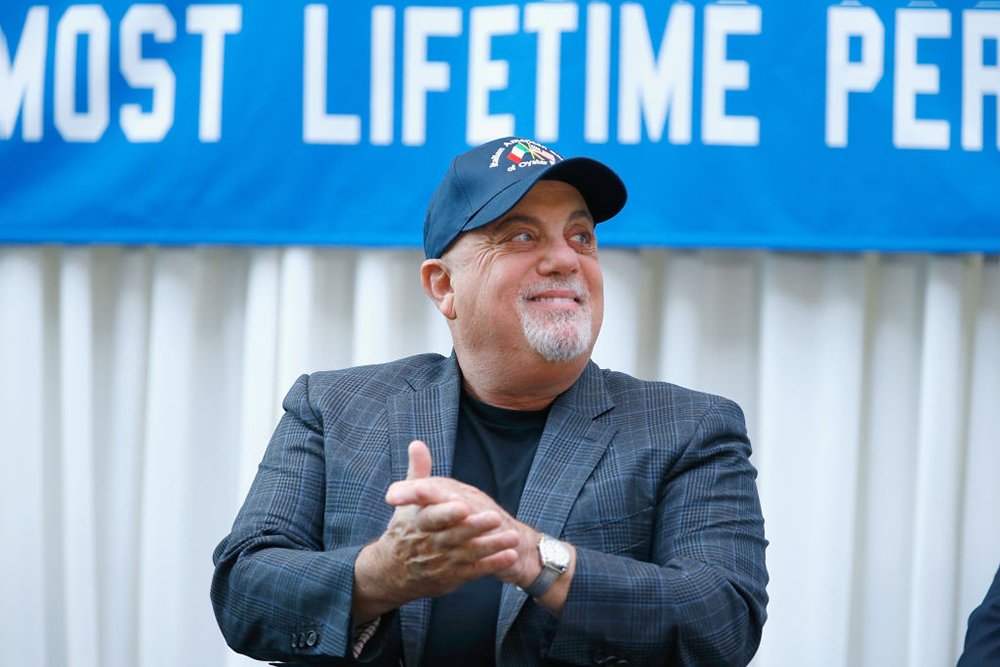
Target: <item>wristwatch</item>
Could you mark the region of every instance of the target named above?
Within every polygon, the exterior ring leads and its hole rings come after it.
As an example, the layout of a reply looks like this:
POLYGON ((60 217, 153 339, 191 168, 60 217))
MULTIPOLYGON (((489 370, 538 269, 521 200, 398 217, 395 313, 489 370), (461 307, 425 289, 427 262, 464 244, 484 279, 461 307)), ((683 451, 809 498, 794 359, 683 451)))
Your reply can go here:
POLYGON ((531 597, 538 598, 545 594, 560 575, 564 573, 569 566, 571 557, 569 549, 564 543, 548 535, 542 534, 537 545, 542 567, 541 572, 531 585, 524 589, 531 597))

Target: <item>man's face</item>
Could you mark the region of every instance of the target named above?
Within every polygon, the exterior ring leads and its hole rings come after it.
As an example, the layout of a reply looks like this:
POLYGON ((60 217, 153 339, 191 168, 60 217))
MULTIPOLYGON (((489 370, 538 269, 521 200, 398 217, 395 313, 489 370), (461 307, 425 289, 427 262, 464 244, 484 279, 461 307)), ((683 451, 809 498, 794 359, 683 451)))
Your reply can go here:
POLYGON ((559 181, 539 181, 516 206, 496 221, 460 236, 443 258, 451 269, 451 282, 454 293, 453 333, 469 349, 501 354, 522 352, 528 347, 551 362, 566 362, 590 354, 603 319, 603 279, 598 260, 594 224, 583 198, 573 186, 559 181))

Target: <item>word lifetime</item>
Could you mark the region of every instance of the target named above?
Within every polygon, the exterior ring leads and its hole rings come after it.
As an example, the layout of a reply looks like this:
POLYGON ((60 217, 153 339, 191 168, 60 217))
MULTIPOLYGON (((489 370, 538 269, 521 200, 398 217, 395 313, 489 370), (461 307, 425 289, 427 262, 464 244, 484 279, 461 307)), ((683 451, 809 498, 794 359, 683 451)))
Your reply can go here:
MULTIPOLYGON (((465 136, 469 145, 516 132, 517 113, 491 111, 491 97, 511 88, 511 62, 494 55, 494 37, 532 35, 534 95, 517 110, 534 119, 533 135, 540 141, 557 141, 561 123, 572 117, 589 143, 693 142, 695 58, 700 57, 700 142, 709 145, 754 146, 760 143, 760 117, 733 113, 726 105, 750 89, 751 62, 729 56, 730 39, 762 39, 762 8, 748 3, 704 5, 700 55, 695 52, 696 9, 690 2, 673 2, 661 35, 652 34, 643 4, 628 2, 617 6, 617 52, 612 59, 612 6, 606 2, 531 2, 521 5, 372 7, 370 14, 370 59, 368 99, 329 94, 329 32, 354 33, 358 27, 331 20, 327 4, 305 5, 302 51, 302 139, 309 144, 361 144, 365 122, 369 144, 421 146, 428 142, 428 100, 465 85, 465 136), (561 75, 570 60, 582 64, 582 84, 576 99, 561 100, 561 75), (460 38, 468 41, 465 63, 431 58, 435 45, 460 38), (582 30, 585 38, 581 52, 563 54, 564 37, 582 30), (398 29, 402 32, 401 82, 397 80, 395 49, 398 29), (464 82, 455 81, 453 70, 468 72, 464 82), (396 114, 396 90, 401 90, 400 114, 396 114)), ((111 21, 100 4, 80 4, 67 7, 55 27, 52 124, 63 141, 96 142, 106 134, 111 120, 111 21), (79 62, 86 59, 85 76, 78 76, 79 62)), ((177 74, 166 59, 143 57, 143 43, 171 44, 177 40, 177 20, 165 4, 136 4, 127 8, 117 28, 121 78, 133 89, 149 91, 151 102, 120 104, 117 119, 124 137, 131 142, 162 142, 175 123, 177 74)), ((872 8, 848 4, 827 7, 824 142, 831 147, 848 146, 850 96, 871 94, 886 75, 885 23, 872 8)), ((940 67, 917 61, 918 41, 952 39, 950 9, 900 8, 894 12, 894 49, 891 72, 893 145, 898 148, 949 149, 951 121, 917 116, 917 98, 940 95, 940 67)), ((19 40, 9 40, 0 25, 0 139, 12 139, 19 123, 23 141, 42 141, 50 9, 35 5, 28 9, 19 40)), ((970 9, 962 11, 961 145, 964 150, 983 150, 984 108, 990 98, 1000 98, 1000 10, 970 9)), ((223 85, 226 69, 253 67, 253 63, 226 63, 225 44, 241 37, 244 7, 237 4, 188 5, 185 15, 186 34, 201 36, 198 137, 201 142, 219 142, 223 129, 223 85)))

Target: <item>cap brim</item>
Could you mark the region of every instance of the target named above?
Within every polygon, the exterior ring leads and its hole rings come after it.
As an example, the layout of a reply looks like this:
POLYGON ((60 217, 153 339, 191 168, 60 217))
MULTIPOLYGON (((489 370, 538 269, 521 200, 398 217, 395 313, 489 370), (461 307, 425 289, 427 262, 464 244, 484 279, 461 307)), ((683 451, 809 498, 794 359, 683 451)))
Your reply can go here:
POLYGON ((539 180, 554 180, 564 182, 576 188, 584 199, 595 223, 603 222, 615 216, 626 205, 627 193, 624 183, 614 171, 599 161, 584 157, 575 157, 561 161, 541 170, 528 169, 526 177, 514 182, 499 192, 470 217, 461 232, 469 231, 485 225, 501 217, 513 208, 539 180))
POLYGON ((614 217, 626 205, 627 193, 624 183, 614 171, 599 161, 584 157, 574 157, 557 163, 546 169, 539 179, 562 181, 574 186, 581 194, 586 202, 595 223, 602 222, 614 217))

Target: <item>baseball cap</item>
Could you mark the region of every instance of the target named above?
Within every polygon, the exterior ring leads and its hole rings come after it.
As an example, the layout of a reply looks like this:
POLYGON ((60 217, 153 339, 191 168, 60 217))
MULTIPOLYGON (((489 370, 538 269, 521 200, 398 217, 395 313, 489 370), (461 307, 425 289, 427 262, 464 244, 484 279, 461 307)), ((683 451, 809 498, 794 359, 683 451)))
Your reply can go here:
POLYGON ((554 151, 530 139, 507 137, 485 143, 455 157, 430 200, 424 224, 424 248, 426 258, 440 258, 451 243, 462 233, 485 225, 504 215, 540 180, 555 180, 565 182, 575 187, 585 200, 595 223, 605 221, 618 213, 626 203, 627 194, 623 182, 613 170, 596 160, 584 157, 564 158, 554 151))

